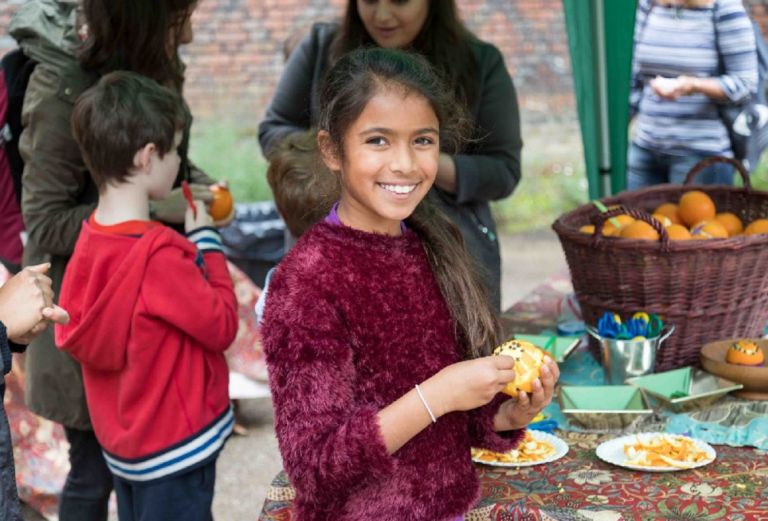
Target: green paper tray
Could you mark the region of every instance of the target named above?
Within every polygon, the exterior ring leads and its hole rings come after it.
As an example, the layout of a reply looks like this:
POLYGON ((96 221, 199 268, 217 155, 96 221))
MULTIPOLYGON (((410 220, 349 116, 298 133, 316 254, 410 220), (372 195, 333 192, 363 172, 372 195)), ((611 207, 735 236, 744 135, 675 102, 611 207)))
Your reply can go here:
POLYGON ((563 414, 573 423, 587 429, 623 429, 639 418, 654 413, 647 407, 643 396, 638 388, 627 385, 605 385, 601 386, 561 386, 559 394, 559 400, 563 414))
POLYGON ((532 343, 549 353, 558 364, 564 362, 567 357, 574 351, 581 341, 581 337, 566 337, 550 335, 515 334, 514 338, 532 343))
POLYGON ((660 406, 677 411, 684 411, 693 410, 709 404, 720 398, 729 392, 741 389, 743 385, 716 376, 699 369, 685 367, 679 369, 627 379, 626 383, 638 387, 644 394, 649 403, 656 406, 660 406))

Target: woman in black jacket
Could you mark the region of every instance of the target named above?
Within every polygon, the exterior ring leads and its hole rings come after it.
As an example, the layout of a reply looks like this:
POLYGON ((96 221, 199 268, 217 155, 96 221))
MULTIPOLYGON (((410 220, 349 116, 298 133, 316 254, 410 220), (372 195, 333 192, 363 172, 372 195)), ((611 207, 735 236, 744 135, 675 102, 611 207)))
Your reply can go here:
POLYGON ((455 91, 457 98, 464 103, 472 120, 471 139, 460 154, 452 155, 442 153, 432 198, 459 228, 468 249, 480 266, 495 308, 500 309, 501 264, 498 241, 488 202, 508 197, 521 178, 520 154, 522 146, 516 93, 502 56, 496 47, 477 38, 458 19, 455 0, 349 0, 344 18, 339 24, 317 23, 292 53, 259 129, 259 140, 265 156, 269 158, 279 142, 288 135, 315 127, 319 113, 318 91, 322 78, 333 63, 343 54, 358 47, 376 45, 387 48, 405 48, 422 53, 455 91))

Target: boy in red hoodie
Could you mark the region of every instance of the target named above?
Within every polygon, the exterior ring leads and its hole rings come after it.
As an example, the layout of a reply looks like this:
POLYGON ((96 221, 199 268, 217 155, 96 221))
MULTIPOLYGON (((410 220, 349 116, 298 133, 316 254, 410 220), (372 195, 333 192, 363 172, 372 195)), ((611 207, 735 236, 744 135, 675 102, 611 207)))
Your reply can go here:
POLYGON ((233 419, 228 397, 228 371, 223 352, 234 339, 238 327, 237 304, 219 236, 201 200, 187 210, 185 222, 186 237, 150 218, 150 200, 167 197, 179 168, 178 147, 188 115, 179 94, 135 73, 115 72, 106 75, 77 101, 72 118, 72 130, 100 194, 97 208, 84 224, 63 282, 60 303, 71 312, 70 324, 56 328, 56 344, 81 362, 86 395, 95 432, 114 477, 120 521, 211 520, 216 458, 232 429, 233 419))

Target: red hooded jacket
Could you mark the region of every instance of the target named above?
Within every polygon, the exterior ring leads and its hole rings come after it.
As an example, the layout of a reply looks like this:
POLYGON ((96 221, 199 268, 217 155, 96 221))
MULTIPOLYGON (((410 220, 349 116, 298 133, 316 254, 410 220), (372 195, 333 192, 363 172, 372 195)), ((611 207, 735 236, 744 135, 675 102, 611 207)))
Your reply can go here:
POLYGON ((87 400, 95 432, 104 450, 108 465, 115 475, 131 480, 144 482, 176 474, 206 463, 216 456, 233 427, 228 395, 228 371, 223 352, 234 340, 238 326, 237 303, 224 255, 211 246, 219 236, 213 229, 202 229, 205 243, 200 250, 209 250, 201 256, 194 244, 170 228, 161 225, 149 226, 141 236, 104 233, 85 221, 63 282, 59 303, 71 314, 70 324, 56 327, 56 344, 81 363, 87 400))

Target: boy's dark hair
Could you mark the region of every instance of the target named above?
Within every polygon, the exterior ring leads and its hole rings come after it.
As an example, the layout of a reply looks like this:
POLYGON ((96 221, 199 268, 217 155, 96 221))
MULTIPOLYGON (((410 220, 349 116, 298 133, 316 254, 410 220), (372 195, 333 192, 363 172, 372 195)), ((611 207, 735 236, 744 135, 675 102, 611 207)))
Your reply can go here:
POLYGON ((153 80, 139 74, 123 71, 116 71, 103 76, 96 85, 83 93, 76 102, 72 115, 72 133, 79 146, 86 165, 99 191, 108 183, 119 183, 124 181, 133 167, 135 153, 149 143, 154 143, 161 158, 173 149, 176 132, 182 130, 186 124, 187 114, 182 98, 173 90, 162 86, 153 80))
MULTIPOLYGON (((398 50, 375 48, 367 48, 354 51, 340 58, 326 76, 321 92, 320 128, 329 134, 328 150, 322 152, 344 158, 344 136, 376 94, 386 89, 394 88, 423 97, 433 109, 440 125, 440 142, 442 150, 455 151, 461 146, 468 124, 463 105, 458 103, 426 59, 416 54, 398 50)), ((406 221, 407 225, 421 237, 432 269, 446 303, 457 325, 459 338, 466 346, 465 357, 472 358, 487 354, 499 341, 499 323, 474 262, 466 250, 458 229, 426 197, 406 221)))
POLYGON ((333 204, 339 199, 339 182, 337 177, 324 165, 319 156, 315 131, 291 134, 283 140, 270 155, 270 162, 267 174, 267 179, 272 190, 276 206, 292 235, 297 238, 304 234, 310 227, 329 213, 333 204))

